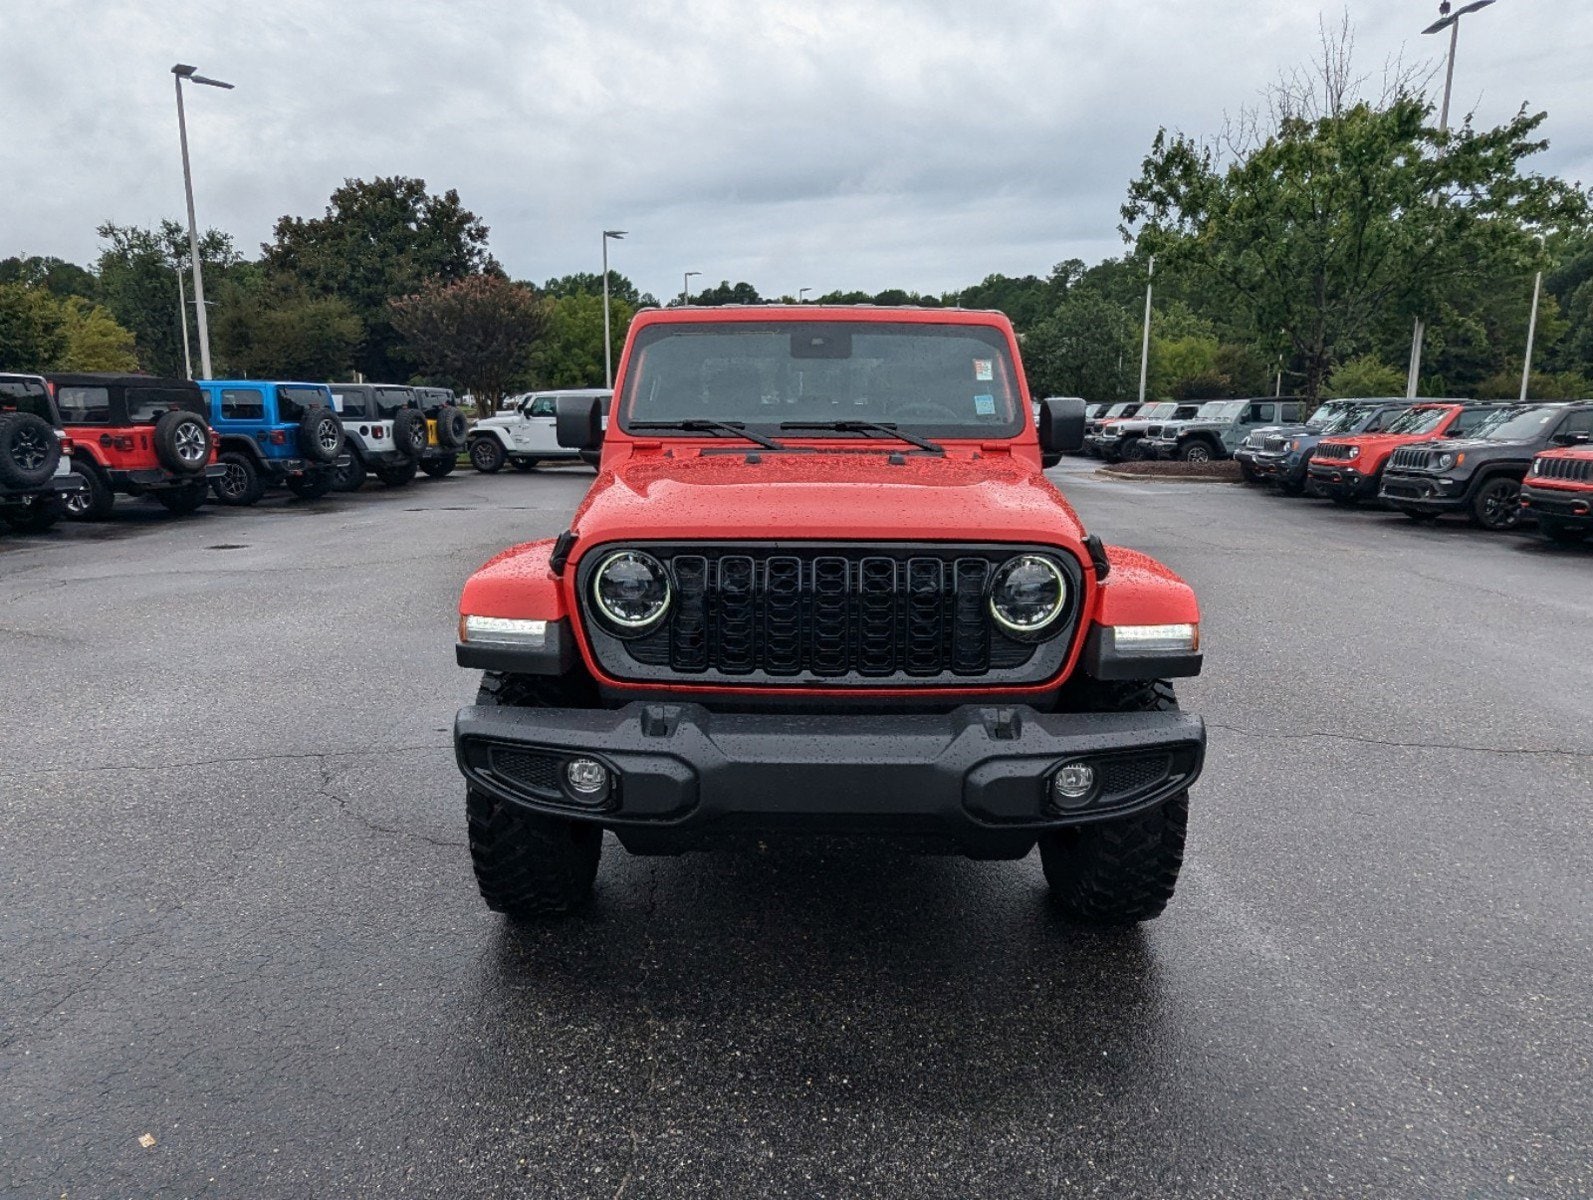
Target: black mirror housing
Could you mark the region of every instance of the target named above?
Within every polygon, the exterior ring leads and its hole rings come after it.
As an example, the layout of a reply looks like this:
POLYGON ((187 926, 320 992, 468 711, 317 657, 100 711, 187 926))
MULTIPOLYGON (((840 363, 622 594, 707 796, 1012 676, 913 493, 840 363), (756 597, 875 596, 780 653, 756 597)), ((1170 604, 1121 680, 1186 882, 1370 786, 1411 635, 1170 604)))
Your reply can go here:
POLYGON ((556 403, 556 439, 560 447, 585 451, 596 451, 601 447, 603 440, 602 416, 602 401, 595 397, 559 396, 556 403))
POLYGON ((1083 449, 1086 423, 1084 402, 1076 397, 1041 400, 1039 416, 1039 438, 1043 467, 1055 466, 1063 455, 1078 452, 1083 449))

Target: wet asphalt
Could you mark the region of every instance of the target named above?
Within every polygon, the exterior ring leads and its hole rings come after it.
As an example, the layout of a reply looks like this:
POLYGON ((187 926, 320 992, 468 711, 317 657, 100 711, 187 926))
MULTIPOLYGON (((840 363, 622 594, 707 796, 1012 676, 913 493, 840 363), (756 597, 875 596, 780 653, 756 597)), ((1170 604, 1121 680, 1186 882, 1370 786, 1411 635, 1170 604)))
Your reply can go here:
POLYGON ((1164 558, 1200 591, 1208 672, 1179 692, 1211 724, 1211 760, 1194 796, 1185 876, 1163 919, 1110 936, 1068 930, 1049 914, 1039 865, 917 858, 850 844, 765 844, 742 853, 634 860, 609 840, 591 910, 566 923, 514 929, 478 902, 447 730, 475 680, 452 664, 455 601, 464 576, 503 545, 560 531, 590 473, 465 475, 313 503, 282 500, 175 521, 147 501, 120 501, 114 522, 0 540, 0 1195, 7 1197, 880 1197, 1580 1197, 1592 1194, 1593 916, 1593 551, 1258 494, 1225 485, 1109 481, 1073 462, 1054 472, 1092 531, 1164 558))

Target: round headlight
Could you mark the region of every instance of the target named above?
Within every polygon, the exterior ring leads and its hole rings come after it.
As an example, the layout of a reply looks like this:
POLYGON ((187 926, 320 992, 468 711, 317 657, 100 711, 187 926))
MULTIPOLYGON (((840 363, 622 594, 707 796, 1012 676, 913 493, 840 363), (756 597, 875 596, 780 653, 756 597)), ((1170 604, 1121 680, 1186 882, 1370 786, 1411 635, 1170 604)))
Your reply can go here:
POLYGON ((592 586, 593 599, 601 615, 620 632, 631 634, 644 633, 657 625, 667 612, 671 597, 671 590, 667 571, 661 563, 650 555, 637 551, 619 551, 607 557, 594 572, 592 586))
POLYGON ((1051 559, 1037 555, 1022 555, 1012 559, 999 568, 993 581, 989 603, 990 612, 997 624, 1010 633, 1020 636, 1031 636, 1043 630, 1063 612, 1068 598, 1068 581, 1061 568, 1051 559))
POLYGON ((1360 454, 1360 447, 1351 447, 1349 452, 1348 457, 1351 460, 1357 459, 1360 454))
POLYGON ((1454 466, 1456 462, 1455 455, 1446 453, 1441 455, 1438 461, 1438 467, 1442 470, 1446 470, 1454 466))

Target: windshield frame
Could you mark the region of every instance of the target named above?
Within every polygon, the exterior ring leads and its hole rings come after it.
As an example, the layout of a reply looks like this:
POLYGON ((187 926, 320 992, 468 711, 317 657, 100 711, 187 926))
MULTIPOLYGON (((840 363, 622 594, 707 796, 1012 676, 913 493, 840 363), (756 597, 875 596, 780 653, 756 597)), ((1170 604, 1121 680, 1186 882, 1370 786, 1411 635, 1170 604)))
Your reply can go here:
POLYGON ((1525 405, 1518 404, 1501 407, 1491 418, 1467 435, 1463 440, 1493 441, 1531 441, 1538 435, 1536 430, 1505 437, 1495 437, 1495 432, 1513 423, 1516 419, 1538 413, 1545 413, 1546 419, 1538 423, 1537 430, 1541 430, 1565 409, 1565 404, 1529 403, 1525 405))
MULTIPOLYGON (((628 437, 702 439, 704 432, 632 427, 664 421, 716 420, 733 422, 750 431, 803 441, 857 441, 872 435, 852 430, 807 430, 793 434, 789 422, 867 421, 895 423, 904 431, 939 441, 1007 441, 1034 429, 1031 401, 1008 330, 990 322, 947 319, 869 319, 834 312, 803 319, 773 314, 751 318, 696 317, 688 321, 652 321, 636 329, 627 348, 613 403, 616 428, 628 437), (664 343, 694 337, 723 339, 727 348, 737 336, 793 338, 800 334, 811 334, 817 347, 823 338, 845 339, 845 353, 799 353, 794 345, 788 358, 761 360, 756 352, 738 360, 744 363, 775 362, 778 370, 798 376, 799 388, 794 394, 779 394, 773 403, 762 396, 739 411, 691 413, 636 411, 642 389, 661 369, 646 362, 647 352, 664 343), (872 338, 978 342, 965 383, 975 408, 976 420, 950 421, 903 416, 902 409, 914 403, 901 392, 884 388, 877 405, 860 403, 853 379, 844 379, 829 399, 819 389, 810 407, 802 404, 808 371, 799 364, 850 361, 854 345, 872 338), (993 407, 988 415, 981 406, 988 400, 993 407)), ((881 371, 912 361, 909 354, 882 361, 881 371)), ((949 404, 926 398, 923 405, 951 411, 949 404)), ((734 355, 723 356, 728 365, 738 361, 734 355)))

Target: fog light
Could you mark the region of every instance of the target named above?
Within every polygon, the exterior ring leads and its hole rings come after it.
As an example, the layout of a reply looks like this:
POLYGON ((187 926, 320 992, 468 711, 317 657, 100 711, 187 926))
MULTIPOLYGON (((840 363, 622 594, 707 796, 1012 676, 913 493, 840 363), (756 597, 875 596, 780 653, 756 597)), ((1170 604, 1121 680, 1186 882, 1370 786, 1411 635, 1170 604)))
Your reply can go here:
POLYGON ((569 762, 566 767, 566 779, 572 791, 585 796, 593 796, 605 791, 608 785, 609 772, 603 764, 588 758, 577 758, 569 762))
POLYGON ((1066 764, 1057 771, 1053 781, 1053 788, 1059 800, 1065 803, 1070 801, 1076 802, 1087 798, 1095 788, 1095 771, 1085 763, 1076 762, 1066 764))

